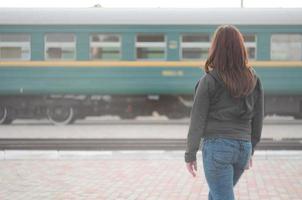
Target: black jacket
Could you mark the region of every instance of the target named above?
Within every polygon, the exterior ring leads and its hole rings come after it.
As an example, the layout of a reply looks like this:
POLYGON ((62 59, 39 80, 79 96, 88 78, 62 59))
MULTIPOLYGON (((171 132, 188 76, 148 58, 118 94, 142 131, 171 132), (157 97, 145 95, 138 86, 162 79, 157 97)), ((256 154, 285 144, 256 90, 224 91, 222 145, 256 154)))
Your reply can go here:
POLYGON ((194 103, 191 112, 191 117, 188 135, 187 136, 187 145, 185 155, 185 162, 196 161, 196 154, 199 148, 202 138, 213 137, 231 138, 236 139, 247 140, 252 142, 252 154, 254 154, 254 149, 256 145, 260 140, 263 123, 264 113, 264 97, 262 85, 260 79, 253 70, 257 82, 253 91, 247 96, 240 98, 235 98, 231 96, 224 83, 214 68, 213 70, 203 76, 197 83, 195 87, 194 103))

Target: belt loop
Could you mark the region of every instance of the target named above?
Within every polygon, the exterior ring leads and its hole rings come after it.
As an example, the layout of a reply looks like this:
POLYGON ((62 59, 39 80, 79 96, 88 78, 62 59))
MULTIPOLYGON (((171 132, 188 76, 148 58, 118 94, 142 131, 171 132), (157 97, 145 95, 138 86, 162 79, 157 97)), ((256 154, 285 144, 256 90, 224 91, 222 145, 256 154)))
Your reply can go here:
POLYGON ((242 151, 244 150, 243 144, 239 139, 239 143, 240 147, 239 146, 241 152, 242 151))

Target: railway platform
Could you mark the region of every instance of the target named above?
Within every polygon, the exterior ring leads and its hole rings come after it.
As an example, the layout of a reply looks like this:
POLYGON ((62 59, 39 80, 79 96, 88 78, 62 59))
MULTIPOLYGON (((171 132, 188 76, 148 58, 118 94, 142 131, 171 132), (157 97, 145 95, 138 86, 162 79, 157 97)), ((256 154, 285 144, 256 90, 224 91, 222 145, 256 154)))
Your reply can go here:
MULTIPOLYGON (((47 199, 64 200, 68 199, 111 200, 198 200, 207 199, 208 190, 203 172, 200 151, 198 155, 198 172, 195 179, 188 173, 183 159, 183 151, 66 151, 21 151, 7 150, 0 153, 0 199, 7 200, 34 200, 47 199)), ((235 188, 235 193, 237 200, 302 200, 302 151, 255 151, 253 167, 245 172, 235 188)))
MULTIPOLYGON (((36 121, 29 122, 20 120, 9 126, 0 126, 0 200, 75 200, 79 199, 92 200, 199 200, 207 199, 208 188, 204 177, 200 151, 197 155, 198 169, 197 177, 193 178, 187 171, 184 160, 184 140, 186 136, 188 127, 188 121, 172 121, 166 122, 162 120, 148 121, 101 121, 96 120, 80 121, 73 125, 67 126, 53 126, 46 122, 36 121), (168 144, 162 143, 158 149, 145 148, 149 143, 154 145, 166 139, 168 144), (87 147, 102 145, 106 146, 108 144, 116 144, 106 149, 93 148, 86 152, 87 147), (141 140, 141 145, 133 149, 136 139, 141 140), (162 147, 171 144, 175 145, 171 149, 162 147), (125 146, 121 149, 121 144, 129 144, 129 150, 125 146), (67 139, 71 148, 65 148, 67 139), (74 141, 82 141, 82 143, 73 143, 74 141), (82 144, 85 148, 81 149, 82 144)), ((259 148, 255 151, 253 167, 245 172, 235 189, 236 200, 302 200, 302 150, 266 150, 259 148)), ((301 149, 302 127, 301 120, 278 119, 266 119, 264 127, 262 141, 267 141, 271 140, 279 142, 290 140, 295 142, 301 149)))

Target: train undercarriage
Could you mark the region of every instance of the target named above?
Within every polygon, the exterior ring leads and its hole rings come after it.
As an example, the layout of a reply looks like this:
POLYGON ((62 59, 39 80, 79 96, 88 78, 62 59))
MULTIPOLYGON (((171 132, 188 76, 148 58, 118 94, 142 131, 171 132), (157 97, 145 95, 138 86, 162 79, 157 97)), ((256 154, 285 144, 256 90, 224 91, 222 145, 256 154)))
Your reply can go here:
POLYGON ((190 103, 192 103, 192 99, 188 96, 151 95, 138 95, 134 96, 118 95, 94 95, 90 96, 82 95, 53 95, 49 96, 2 96, 0 100, 0 124, 10 124, 16 119, 47 119, 54 124, 61 125, 71 124, 78 119, 83 119, 88 116, 116 115, 123 119, 133 119, 139 116, 150 116, 155 112, 161 115, 165 115, 170 119, 176 119, 189 116, 190 108, 190 103))
MULTIPOLYGON (((123 95, 51 95, 49 96, 34 95, 32 96, 0 96, 0 124, 11 124, 16 119, 43 119, 47 118, 50 122, 56 125, 64 125, 71 124, 78 119, 84 119, 89 116, 95 116, 114 115, 118 116, 122 119, 134 119, 138 116, 152 116, 154 112, 168 117, 168 119, 177 119, 189 117, 191 108, 193 103, 193 95, 138 95, 133 96, 123 95)), ((283 96, 271 95, 265 97, 265 115, 288 115, 298 119, 302 118, 302 96, 283 96)))

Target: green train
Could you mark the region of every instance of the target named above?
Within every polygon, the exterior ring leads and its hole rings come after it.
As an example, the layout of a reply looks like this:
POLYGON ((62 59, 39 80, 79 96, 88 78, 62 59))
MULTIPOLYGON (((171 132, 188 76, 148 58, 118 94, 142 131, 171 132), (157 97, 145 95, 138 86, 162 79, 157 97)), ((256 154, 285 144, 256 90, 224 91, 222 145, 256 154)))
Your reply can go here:
POLYGON ((156 112, 169 118, 188 117, 193 100, 194 87, 197 81, 203 74, 202 68, 207 57, 214 31, 220 24, 233 24, 243 33, 250 63, 262 79, 265 92, 265 115, 289 115, 298 118, 302 118, 302 8, 273 8, 269 9, 247 8, 221 8, 217 9, 203 8, 190 9, 162 8, 70 8, 66 9, 0 8, 0 124, 9 124, 17 118, 48 119, 55 124, 68 124, 88 116, 117 115, 123 118, 134 118, 138 116, 151 115, 156 112))

